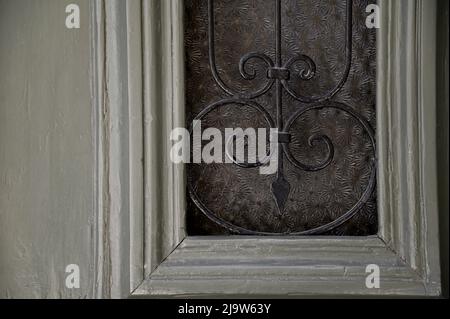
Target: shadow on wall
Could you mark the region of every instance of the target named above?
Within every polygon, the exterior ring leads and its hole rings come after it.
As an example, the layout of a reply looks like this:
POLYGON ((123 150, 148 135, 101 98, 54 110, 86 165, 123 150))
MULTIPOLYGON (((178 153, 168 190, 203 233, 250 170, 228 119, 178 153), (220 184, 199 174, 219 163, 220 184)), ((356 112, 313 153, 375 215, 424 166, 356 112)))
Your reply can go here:
POLYGON ((448 89, 449 85, 449 45, 448 41, 449 33, 449 2, 446 0, 440 0, 438 4, 438 11, 440 14, 438 24, 438 47, 437 54, 438 68, 437 81, 438 85, 437 128, 437 140, 439 153, 437 154, 438 162, 438 170, 440 218, 441 269, 442 273, 442 287, 444 296, 448 298, 449 280, 448 274, 449 270, 449 196, 449 134, 449 93, 448 89))

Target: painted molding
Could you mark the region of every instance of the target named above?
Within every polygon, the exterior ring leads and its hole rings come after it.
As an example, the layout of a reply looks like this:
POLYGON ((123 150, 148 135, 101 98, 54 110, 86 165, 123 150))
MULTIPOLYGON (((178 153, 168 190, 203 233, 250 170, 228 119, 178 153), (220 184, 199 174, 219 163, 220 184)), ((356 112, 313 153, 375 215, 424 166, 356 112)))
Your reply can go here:
POLYGON ((436 0, 380 0, 382 18, 378 41, 378 147, 380 232, 378 236, 364 238, 318 237, 263 238, 251 237, 185 237, 185 187, 184 166, 172 164, 169 159, 169 132, 175 127, 184 126, 183 2, 179 0, 105 1, 97 0, 97 19, 93 19, 96 31, 105 35, 94 37, 98 76, 96 81, 97 107, 98 192, 102 199, 99 203, 97 245, 98 274, 95 288, 99 297, 220 296, 330 296, 378 295, 389 296, 437 296, 441 294, 439 265, 436 152, 434 123, 436 119, 435 72, 436 0), (381 269, 381 289, 367 289, 365 285, 367 264, 378 264, 381 269))

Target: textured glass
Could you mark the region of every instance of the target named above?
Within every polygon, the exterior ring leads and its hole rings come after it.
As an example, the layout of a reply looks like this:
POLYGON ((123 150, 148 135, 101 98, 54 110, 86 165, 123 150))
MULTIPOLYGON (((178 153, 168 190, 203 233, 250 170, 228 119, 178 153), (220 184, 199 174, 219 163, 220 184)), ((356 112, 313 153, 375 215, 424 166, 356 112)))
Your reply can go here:
MULTIPOLYGON (((366 8, 370 1, 352 1, 351 64, 345 83, 329 100, 347 108, 325 107, 306 109, 316 102, 296 100, 285 88, 281 89, 282 121, 285 125, 295 113, 304 107, 306 112, 293 120, 289 130, 291 137, 289 147, 292 157, 306 165, 317 166, 327 158, 328 151, 323 139, 309 145, 310 136, 327 136, 331 141, 334 153, 330 164, 321 170, 307 171, 300 169, 284 156, 283 176, 289 187, 281 212, 273 191, 276 175, 261 175, 258 168, 242 168, 232 164, 189 164, 187 171, 188 182, 209 214, 208 216, 188 194, 187 227, 188 235, 248 234, 235 229, 243 229, 262 234, 299 234, 332 223, 352 209, 364 195, 374 176, 374 133, 367 130, 358 118, 375 130, 376 116, 376 30, 366 28, 366 8), (218 220, 238 228, 226 227, 218 220), (357 115, 352 116, 346 108, 357 115)), ((281 32, 280 53, 283 64, 293 57, 306 54, 314 63, 317 69, 311 79, 305 79, 305 61, 295 61, 290 67, 290 75, 287 85, 295 95, 316 97, 332 90, 343 77, 346 69, 346 1, 281 0, 281 32)), ((244 79, 239 68, 241 58, 251 52, 261 52, 275 62, 277 58, 276 0, 213 0, 215 62, 218 74, 226 85, 239 92, 254 92, 265 86, 268 81, 268 65, 262 60, 250 59, 244 69, 250 74, 254 71, 254 79, 244 79)), ((186 99, 188 127, 200 112, 213 103, 231 97, 215 81, 210 62, 208 0, 185 0, 186 99)), ((202 129, 213 127, 221 129, 230 128, 269 128, 262 113, 247 105, 230 103, 214 110, 202 119, 202 129)), ((374 189, 347 221, 310 235, 325 235, 367 236, 377 233, 376 189, 374 189)), ((276 123, 277 115, 276 86, 274 83, 267 92, 253 100, 267 110, 276 123)), ((328 104, 328 100, 318 102, 328 104)))

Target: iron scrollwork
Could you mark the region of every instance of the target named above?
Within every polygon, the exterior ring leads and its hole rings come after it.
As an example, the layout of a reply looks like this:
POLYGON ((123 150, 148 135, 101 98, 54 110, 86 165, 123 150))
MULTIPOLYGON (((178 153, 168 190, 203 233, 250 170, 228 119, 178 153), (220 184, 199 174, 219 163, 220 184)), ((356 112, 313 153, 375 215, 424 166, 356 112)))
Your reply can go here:
MULTIPOLYGON (((294 122, 309 112, 326 109, 334 109, 345 113, 356 121, 364 130, 369 137, 373 153, 370 163, 371 174, 365 190, 359 200, 345 213, 331 222, 312 229, 301 231, 291 231, 283 233, 262 232, 241 227, 219 217, 204 204, 189 180, 188 189, 191 199, 204 215, 217 224, 236 234, 249 235, 315 235, 325 233, 341 225, 356 215, 371 197, 376 187, 376 163, 375 156, 376 152, 375 133, 368 121, 349 106, 341 102, 332 101, 333 97, 341 90, 349 77, 352 61, 352 49, 353 7, 352 0, 346 0, 345 45, 345 68, 341 77, 333 88, 320 95, 301 95, 292 88, 289 81, 293 73, 294 66, 300 66, 297 75, 302 81, 309 81, 316 76, 317 67, 312 58, 301 53, 284 60, 282 52, 282 0, 273 0, 275 5, 275 60, 261 52, 251 52, 241 57, 239 64, 239 70, 241 77, 245 80, 251 81, 260 76, 249 64, 250 61, 258 61, 267 67, 265 77, 261 78, 263 84, 258 89, 241 91, 225 83, 218 71, 216 63, 215 30, 215 15, 214 0, 208 0, 208 43, 210 68, 214 79, 217 84, 229 97, 213 103, 206 107, 195 117, 194 121, 200 121, 214 110, 227 105, 238 105, 250 107, 262 114, 269 127, 278 129, 280 138, 278 142, 280 146, 277 150, 278 162, 278 170, 271 186, 271 190, 277 209, 276 214, 283 215, 286 202, 290 196, 291 186, 284 174, 284 163, 286 159, 298 169, 309 172, 316 172, 326 169, 332 162, 335 156, 335 149, 331 138, 325 135, 316 134, 309 137, 309 146, 313 147, 320 144, 326 148, 326 155, 320 163, 314 164, 307 164, 294 157, 290 147, 290 131, 294 122), (276 116, 275 121, 265 107, 254 100, 268 93, 273 88, 275 88, 276 116), (302 103, 298 110, 289 116, 286 122, 283 112, 283 89, 295 100, 302 103)), ((244 168, 254 168, 263 165, 262 161, 251 165, 235 163, 244 168)))

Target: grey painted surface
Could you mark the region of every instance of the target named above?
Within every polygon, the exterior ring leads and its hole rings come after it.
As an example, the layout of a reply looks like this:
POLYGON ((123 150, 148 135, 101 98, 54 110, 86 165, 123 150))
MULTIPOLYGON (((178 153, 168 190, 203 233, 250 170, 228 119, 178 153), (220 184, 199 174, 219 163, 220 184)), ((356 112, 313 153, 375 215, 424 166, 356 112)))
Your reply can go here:
MULTIPOLYGON (((95 79, 90 73, 91 68, 102 69, 103 57, 100 52, 97 64, 92 66, 90 56, 94 49, 90 47, 89 8, 94 1, 38 0, 0 0, 0 297, 31 297, 36 298, 114 296, 128 295, 128 281, 138 282, 142 272, 138 265, 143 247, 132 243, 140 240, 142 234, 132 231, 128 239, 128 229, 139 228, 141 218, 132 218, 138 212, 130 209, 131 226, 120 222, 127 211, 117 207, 112 211, 116 204, 124 205, 126 197, 115 196, 114 191, 127 185, 113 182, 120 181, 110 162, 120 161, 121 156, 112 156, 119 147, 103 150, 107 158, 96 158, 98 147, 108 147, 117 142, 126 118, 119 119, 113 115, 123 105, 116 89, 119 82, 104 82, 100 71, 95 79), (65 30, 65 5, 73 2, 81 4, 82 28, 78 30, 65 30), (81 267, 81 289, 71 291, 64 287, 65 265, 76 262, 81 267), (96 260, 102 265, 102 272, 96 272, 96 260), (99 88, 91 95, 91 85, 99 88), (96 160, 103 169, 96 171, 96 160), (130 263, 130 271, 126 270, 126 262, 130 263), (123 231, 122 237, 116 236, 118 231, 123 231)), ((138 91, 139 81, 135 81, 133 68, 140 69, 132 57, 140 55, 132 49, 139 35, 131 36, 114 30, 126 25, 132 30, 134 20, 124 14, 122 0, 110 1, 106 8, 109 15, 107 43, 121 47, 129 44, 126 60, 122 50, 106 52, 105 77, 114 78, 114 63, 129 63, 128 93, 138 91)), ((144 79, 145 104, 147 112, 153 95, 163 95, 168 102, 175 91, 182 91, 175 78, 164 79, 164 90, 155 92, 157 77, 144 79)), ((203 247, 194 239, 185 242, 171 262, 183 262, 203 247)), ((152 254, 160 243, 149 240, 149 236, 156 236, 153 228, 145 227, 152 232, 147 236, 145 266, 152 266, 154 261, 152 254)), ((176 45, 179 33, 164 33, 152 37, 161 25, 156 23, 152 32, 144 38, 145 45, 162 42, 164 35, 170 34, 176 45)), ((179 242, 182 224, 176 224, 164 234, 169 245, 179 242)), ((163 213, 172 218, 165 221, 172 225, 181 209, 167 205, 163 213)), ((162 54, 163 65, 181 69, 181 60, 162 54)), ((144 25, 154 26, 146 17, 155 1, 143 1, 144 25)), ((166 274, 172 275, 175 268, 163 267, 154 279, 159 283, 166 274)), ((178 13, 178 6, 164 4, 163 17, 178 13)), ((147 296, 149 288, 159 289, 150 282, 145 282, 137 292, 147 296)), ((165 187, 164 194, 165 199, 181 198, 179 188, 169 193, 165 187)), ((212 271, 218 257, 212 249, 210 264, 205 263, 206 271, 212 271)), ((154 114, 144 112, 147 133, 153 130, 151 118, 154 114)), ((394 284, 399 288, 404 282, 397 272, 401 267, 394 267, 389 270, 400 281, 394 284)), ((417 285, 406 284, 411 294, 416 294, 423 283, 416 281, 417 285)), ((380 261, 389 262, 389 254, 376 246, 375 250, 380 252, 380 261)), ((154 194, 147 189, 145 195, 151 199, 146 202, 146 208, 150 209, 154 194)), ((154 66, 150 58, 144 65, 150 70, 154 66)), ((151 153, 156 144, 152 143, 145 148, 151 153)), ((448 228, 443 228, 442 238, 448 237, 448 228)), ((121 173, 127 179, 126 166, 121 167, 121 173)), ((127 3, 129 12, 140 11, 127 3)), ((164 129, 172 118, 164 118, 164 129)), ((244 267, 236 275, 246 276, 244 267)), ((362 279, 362 271, 351 268, 362 279)), ((98 50, 102 51, 102 41, 97 41, 98 50)), ((127 101, 130 106, 140 104, 136 101, 127 101)), ((273 257, 270 252, 262 256, 267 259, 273 257)), ((168 176, 177 177, 175 168, 168 176)), ((167 24, 162 26, 163 32, 170 28, 167 24)), ((448 166, 448 162, 443 161, 440 167, 448 166)), ((103 7, 103 0, 98 0, 99 7, 103 7)), ((210 286, 212 292, 218 287, 210 286)), ((174 47, 166 46, 163 51, 174 47)), ((279 282, 274 279, 272 286, 279 282)), ((243 260, 247 257, 235 256, 243 260)))
MULTIPOLYGON (((296 296, 333 294, 338 295, 373 294, 384 295, 440 295, 440 277, 437 227, 438 228, 436 149, 436 55, 436 1, 426 0, 382 1, 378 67, 388 72, 379 72, 378 126, 380 217, 380 238, 374 238, 377 251, 373 250, 371 238, 360 240, 351 237, 349 245, 344 238, 292 238, 292 246, 297 247, 304 245, 310 250, 302 249, 296 256, 294 250, 289 249, 289 257, 276 244, 281 242, 279 238, 257 238, 249 247, 248 243, 251 238, 185 238, 144 281, 132 296, 198 296, 226 294, 231 295, 266 295, 268 290, 282 296, 296 296), (367 291, 362 281, 365 267, 373 263, 379 265, 386 281, 378 291, 367 291), (309 263, 299 265, 299 261, 306 257, 309 263), (242 259, 235 255, 236 251, 244 253, 242 259), (339 256, 336 260, 331 253, 337 251, 339 256), (362 251, 359 261, 354 254, 362 251), (274 240, 274 248, 270 248, 270 240, 274 240), (309 251, 313 257, 307 258, 309 251)), ((144 230, 145 234, 173 234, 174 229, 184 230, 182 210, 177 209, 174 216, 165 208, 178 201, 179 195, 168 196, 165 191, 156 201, 163 203, 162 210, 145 210, 156 221, 144 230)), ((161 26, 172 26, 171 37, 161 37, 163 43, 144 50, 144 56, 153 55, 161 48, 165 57, 180 55, 178 29, 181 13, 175 9, 180 0, 162 1, 166 9, 172 5, 172 15, 161 14, 161 26)), ((163 97, 150 107, 164 119, 178 113, 182 106, 172 95, 172 100, 163 97)), ((161 74, 181 78, 182 68, 174 62, 162 65, 161 74)), ((157 245, 145 235, 146 247, 157 254, 164 245, 157 245)), ((163 162, 157 164, 163 176, 170 176, 171 167, 163 162)), ((160 143, 155 135, 149 135, 145 146, 160 143)), ((170 236, 162 239, 168 244, 183 238, 170 236)), ((144 38, 149 27, 143 23, 144 38)), ((157 179, 149 179, 148 184, 157 183, 157 179)), ((169 178, 169 185, 179 185, 169 178)), ((148 7, 155 12, 160 10, 156 7, 148 7)), ((170 84, 165 92, 172 92, 170 84)))
POLYGON ((65 297, 76 298, 89 296, 92 290, 93 204, 93 176, 94 164, 91 119, 89 1, 33 0, 0 0, 0 239, 0 297, 23 298, 52 298, 65 297), (69 30, 65 28, 65 6, 70 3, 79 3, 81 11, 81 30, 69 30), (70 290, 65 288, 65 266, 72 263, 79 264, 81 272, 81 289, 70 290))

